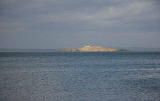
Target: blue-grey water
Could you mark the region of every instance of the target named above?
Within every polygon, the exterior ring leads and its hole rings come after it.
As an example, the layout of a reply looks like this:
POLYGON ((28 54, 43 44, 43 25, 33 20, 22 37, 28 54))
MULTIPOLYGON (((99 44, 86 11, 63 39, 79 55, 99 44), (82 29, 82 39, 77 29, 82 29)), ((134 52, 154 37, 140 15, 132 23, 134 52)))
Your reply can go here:
POLYGON ((0 101, 160 101, 160 52, 130 52, 96 53, 59 53, 53 52, 45 53, 40 53, 6 52, 1 52, 0 55, 0 101))

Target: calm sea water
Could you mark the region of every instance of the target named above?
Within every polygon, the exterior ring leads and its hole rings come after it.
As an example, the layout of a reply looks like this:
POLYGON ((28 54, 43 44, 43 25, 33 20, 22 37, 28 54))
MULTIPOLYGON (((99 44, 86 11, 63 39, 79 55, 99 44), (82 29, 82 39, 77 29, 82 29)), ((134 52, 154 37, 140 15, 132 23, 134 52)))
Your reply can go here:
POLYGON ((6 53, 2 52, 4 53, 0 53, 0 101, 160 101, 160 53, 156 52, 129 52, 97 53, 41 53, 6 53))

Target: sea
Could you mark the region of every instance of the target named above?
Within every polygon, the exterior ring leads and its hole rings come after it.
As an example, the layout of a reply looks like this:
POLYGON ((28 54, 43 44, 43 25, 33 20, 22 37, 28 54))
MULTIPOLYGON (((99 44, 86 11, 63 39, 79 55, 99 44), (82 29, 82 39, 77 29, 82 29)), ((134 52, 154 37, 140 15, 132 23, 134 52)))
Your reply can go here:
POLYGON ((67 52, 17 52, 0 52, 0 101, 160 101, 160 52, 67 52))

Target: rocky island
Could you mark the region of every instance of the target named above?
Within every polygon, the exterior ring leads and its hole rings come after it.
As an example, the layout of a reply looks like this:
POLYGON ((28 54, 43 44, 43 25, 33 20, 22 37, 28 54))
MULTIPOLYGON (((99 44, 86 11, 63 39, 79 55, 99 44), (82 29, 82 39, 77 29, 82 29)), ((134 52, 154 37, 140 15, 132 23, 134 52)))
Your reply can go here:
POLYGON ((117 49, 110 48, 106 48, 99 46, 85 46, 81 48, 67 48, 59 50, 57 51, 60 52, 114 52, 119 51, 123 51, 125 50, 117 49))

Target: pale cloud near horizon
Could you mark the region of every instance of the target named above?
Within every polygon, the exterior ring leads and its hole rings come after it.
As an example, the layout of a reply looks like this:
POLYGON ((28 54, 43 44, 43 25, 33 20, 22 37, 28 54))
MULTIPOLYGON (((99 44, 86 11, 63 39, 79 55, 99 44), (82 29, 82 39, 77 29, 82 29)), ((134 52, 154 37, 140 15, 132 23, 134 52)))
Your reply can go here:
POLYGON ((0 48, 6 48, 10 47, 21 48, 51 48, 56 47, 58 48, 67 46, 70 47, 80 46, 84 44, 88 44, 105 45, 105 43, 112 43, 108 46, 136 47, 160 47, 157 43, 158 41, 157 37, 160 37, 160 26, 159 22, 160 20, 160 16, 158 4, 159 2, 156 0, 94 0, 29 0, 1 0, 0 3, 0 43, 0 48), (135 41, 130 42, 131 39, 136 40, 136 36, 140 42, 141 39, 143 45, 135 41), (30 43, 27 39, 21 40, 17 40, 24 37, 30 38, 30 43), (138 38, 140 34, 147 38, 146 39, 138 38), (126 46, 121 44, 125 42, 129 43, 126 46), (53 44, 47 44, 53 40, 53 44), (79 38, 77 43, 75 38, 79 38), (116 40, 120 40, 118 44, 116 40), (42 41, 38 40, 39 37, 42 41), (146 34, 150 32, 150 35, 146 34), (88 41, 92 39, 92 42, 88 41), (146 42, 152 42, 149 44, 146 42), (40 44, 45 44, 44 45, 38 45, 40 44), (116 41, 110 39, 112 38, 116 41), (12 34, 12 37, 9 35, 12 34), (62 40, 60 39, 57 38, 62 38, 62 40), (36 44, 30 44, 35 43, 36 44))

